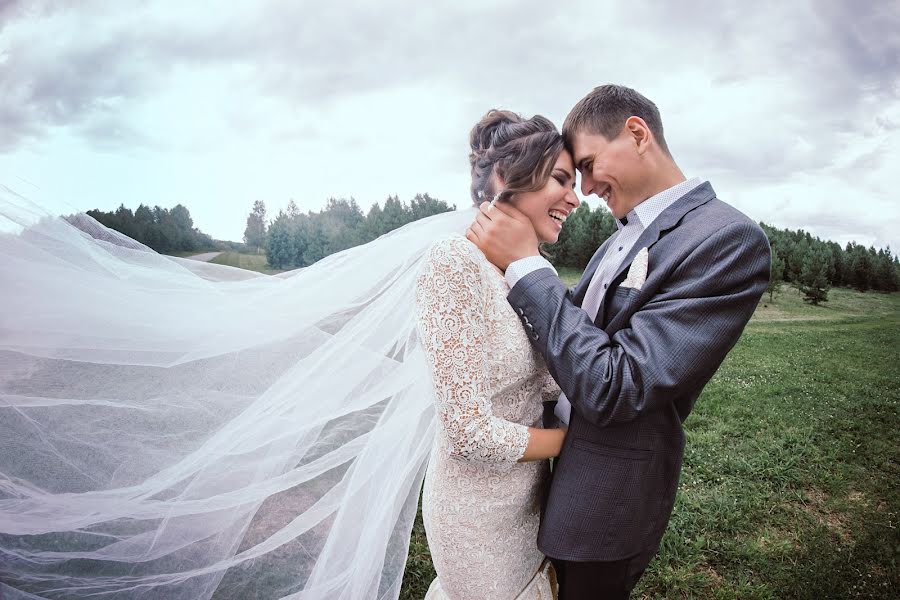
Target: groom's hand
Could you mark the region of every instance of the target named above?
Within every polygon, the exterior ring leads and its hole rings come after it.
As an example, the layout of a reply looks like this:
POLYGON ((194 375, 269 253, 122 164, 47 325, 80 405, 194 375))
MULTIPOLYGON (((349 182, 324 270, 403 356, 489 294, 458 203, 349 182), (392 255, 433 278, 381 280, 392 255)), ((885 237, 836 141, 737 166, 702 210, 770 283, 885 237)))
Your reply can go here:
POLYGON ((481 249, 490 262, 503 271, 514 261, 530 256, 539 256, 538 239, 531 221, 520 211, 508 203, 493 203, 485 202, 480 205, 480 212, 466 233, 466 237, 481 249))

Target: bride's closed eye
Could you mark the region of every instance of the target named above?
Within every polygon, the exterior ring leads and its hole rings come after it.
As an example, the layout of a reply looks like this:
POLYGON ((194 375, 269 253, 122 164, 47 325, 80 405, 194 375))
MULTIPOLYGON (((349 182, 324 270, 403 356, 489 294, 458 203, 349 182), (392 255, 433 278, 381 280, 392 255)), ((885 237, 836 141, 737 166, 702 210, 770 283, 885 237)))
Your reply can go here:
POLYGON ((560 185, 564 187, 567 185, 567 181, 571 181, 570 186, 574 189, 575 185, 575 181, 574 177, 570 174, 566 172, 562 171, 556 171, 553 175, 560 185))

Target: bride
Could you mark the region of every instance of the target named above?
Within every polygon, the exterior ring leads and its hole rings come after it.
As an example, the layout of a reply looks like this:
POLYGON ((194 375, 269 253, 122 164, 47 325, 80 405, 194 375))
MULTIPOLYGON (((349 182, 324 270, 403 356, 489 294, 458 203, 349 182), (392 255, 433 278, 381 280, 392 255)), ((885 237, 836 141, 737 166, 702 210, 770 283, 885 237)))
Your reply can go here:
MULTIPOLYGON (((0 597, 14 599, 54 598, 233 599, 256 598, 326 599, 395 598, 399 595, 411 528, 427 464, 424 516, 438 576, 429 593, 435 597, 543 598, 552 593, 551 575, 534 543, 547 458, 558 453, 564 431, 538 429, 542 395, 555 389, 505 298, 503 278, 461 234, 474 218, 470 210, 429 217, 305 268, 274 277, 161 255, 81 214, 62 220, 0 186, 0 532, 0 597)), ((492 112, 473 131, 473 193, 525 207, 542 241, 556 241, 560 217, 578 203, 571 190, 574 172, 553 125, 539 117, 525 121, 510 113, 492 112)))
MULTIPOLYGON (((437 577, 425 599, 548 599, 555 596, 551 568, 536 546, 540 507, 549 473, 547 458, 559 455, 565 431, 541 429, 542 400, 557 399, 559 391, 506 298, 508 288, 502 275, 468 239, 456 234, 434 244, 429 251, 417 285, 417 314, 422 340, 432 370, 439 427, 426 476, 423 499, 423 519, 437 577)), ((511 202, 530 219, 541 242, 556 242, 565 216, 579 204, 574 192, 574 166, 554 126, 540 115, 525 121, 513 113, 495 110, 488 113, 471 131, 472 195, 476 203, 485 197, 511 202)))

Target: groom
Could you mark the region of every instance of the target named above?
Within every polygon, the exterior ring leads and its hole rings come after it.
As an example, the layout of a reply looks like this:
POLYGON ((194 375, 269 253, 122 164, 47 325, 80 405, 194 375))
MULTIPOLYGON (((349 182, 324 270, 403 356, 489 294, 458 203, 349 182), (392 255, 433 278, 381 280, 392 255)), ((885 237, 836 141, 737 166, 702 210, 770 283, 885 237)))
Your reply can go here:
POLYGON ((562 128, 565 143, 581 176, 581 193, 602 197, 617 220, 618 230, 595 253, 577 286, 567 290, 548 261, 540 256, 533 226, 511 203, 486 204, 466 234, 505 275, 511 289, 508 299, 563 392, 555 412, 570 427, 555 470, 538 539, 538 547, 554 561, 560 580, 560 599, 626 599, 658 548, 673 508, 686 440, 682 425, 702 390, 740 336, 769 281, 770 251, 766 235, 752 220, 718 199, 710 183, 684 177, 668 150, 658 109, 652 102, 631 88, 608 84, 594 89, 571 110, 562 128))

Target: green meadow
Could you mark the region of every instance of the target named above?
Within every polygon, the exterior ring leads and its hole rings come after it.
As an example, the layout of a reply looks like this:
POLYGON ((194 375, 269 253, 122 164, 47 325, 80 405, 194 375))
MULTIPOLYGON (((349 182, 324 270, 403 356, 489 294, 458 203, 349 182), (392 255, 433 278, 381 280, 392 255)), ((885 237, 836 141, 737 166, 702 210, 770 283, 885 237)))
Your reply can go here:
POLYGON ((271 269, 268 264, 267 259, 265 254, 256 254, 240 253, 232 251, 228 251, 220 254, 208 262, 212 263, 241 268, 247 270, 270 274, 277 273, 281 271, 271 269))
MULTIPOLYGON (((645 599, 760 600, 793 599, 896 598, 900 587, 900 523, 900 443, 900 295, 832 289, 827 304, 815 307, 804 303, 796 289, 785 285, 773 304, 766 294, 744 334, 702 394, 685 425, 687 436, 685 462, 675 509, 659 553, 632 596, 645 599)), ((414 525, 401 599, 421 599, 434 575, 420 516, 414 525)), ((581 274, 574 270, 560 273, 570 284, 581 274)))
MULTIPOLYGON (((827 303, 815 307, 803 302, 797 290, 785 283, 773 303, 766 294, 740 340, 702 394, 685 425, 687 436, 685 460, 675 510, 660 550, 632 597, 637 599, 758 600, 794 599, 895 598, 900 587, 900 531, 900 446, 897 442, 900 416, 900 293, 858 292, 840 288, 830 290, 827 303)), ((402 600, 422 599, 434 575, 420 514, 414 525, 401 595, 402 600)), ((212 262, 271 274, 265 256, 225 252, 212 262)), ((560 277, 571 286, 582 275, 578 269, 560 269, 560 277)))

